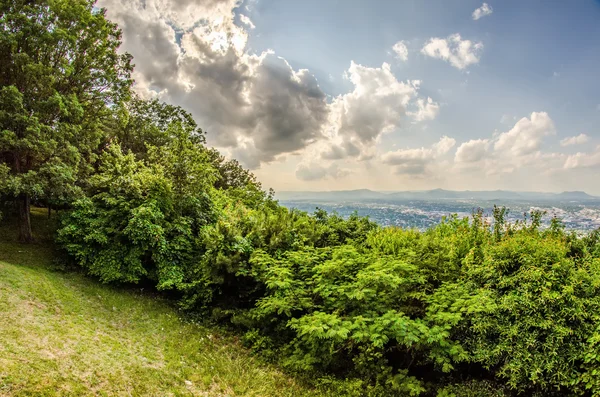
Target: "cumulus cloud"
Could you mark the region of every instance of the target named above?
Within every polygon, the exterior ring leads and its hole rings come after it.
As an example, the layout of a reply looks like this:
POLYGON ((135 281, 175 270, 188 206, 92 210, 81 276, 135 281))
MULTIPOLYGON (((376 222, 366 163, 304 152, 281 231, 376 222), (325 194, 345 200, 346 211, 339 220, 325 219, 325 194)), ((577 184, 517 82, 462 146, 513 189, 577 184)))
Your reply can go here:
POLYGON ((507 173, 512 173, 524 167, 534 167, 542 172, 549 173, 561 168, 565 158, 565 154, 557 153, 545 153, 541 150, 543 139, 556 133, 554 123, 546 112, 534 112, 528 117, 524 117, 517 121, 511 129, 505 132, 494 134, 491 138, 470 140, 461 144, 457 149, 454 159, 455 164, 459 169, 478 169, 488 175, 507 173))
POLYGON ((456 33, 444 39, 435 37, 430 39, 425 44, 421 51, 424 55, 434 58, 443 60, 449 63, 458 69, 463 70, 473 64, 477 64, 480 59, 480 55, 483 49, 483 44, 480 42, 475 43, 469 40, 462 40, 460 34, 456 33))
POLYGON ((590 153, 585 153, 579 152, 575 154, 568 156, 565 161, 564 166, 565 169, 585 168, 594 167, 600 166, 600 146, 596 147, 594 152, 590 153))
POLYGON ((477 140, 472 140, 462 143, 458 148, 455 155, 455 161, 458 163, 473 163, 478 162, 484 159, 487 153, 489 145, 489 139, 475 139, 477 140))
POLYGON ((427 120, 432 120, 436 117, 439 112, 440 107, 439 104, 433 101, 432 98, 428 97, 427 100, 422 99, 418 99, 416 102, 417 110, 414 112, 408 112, 407 114, 413 117, 416 122, 427 120))
POLYGON ((346 76, 354 85, 354 90, 350 93, 339 96, 333 101, 332 106, 336 120, 334 124, 340 134, 354 137, 362 143, 373 141, 383 133, 388 132, 399 126, 402 118, 406 111, 406 107, 412 97, 416 95, 420 81, 399 82, 392 73, 389 63, 383 63, 382 68, 371 68, 351 62, 351 66, 348 70, 346 76))
POLYGON ((401 60, 405 62, 408 60, 408 49, 404 41, 399 41, 393 45, 392 49, 396 55, 396 58, 401 60))
POLYGON ((329 105, 329 117, 324 134, 324 138, 311 147, 315 153, 314 157, 326 160, 339 160, 347 158, 354 158, 361 162, 373 159, 377 154, 376 145, 382 135, 401 127, 407 115, 407 107, 416 96, 418 92, 420 81, 400 81, 394 76, 388 63, 383 63, 381 67, 368 67, 352 62, 344 75, 354 86, 352 91, 335 97, 329 105))
POLYGON ((493 12, 493 8, 489 5, 487 3, 483 3, 482 6, 473 11, 472 16, 473 20, 478 20, 483 17, 491 15, 493 12))
POLYGON ((417 176, 422 176, 428 174, 428 167, 441 156, 449 152, 455 146, 456 142, 453 138, 443 136, 440 141, 433 145, 429 148, 401 149, 389 152, 383 154, 381 159, 383 163, 394 166, 397 174, 417 176))
POLYGON ((499 135, 494 145, 494 149, 501 152, 508 153, 516 157, 530 154, 538 150, 541 146, 542 140, 545 136, 552 135, 556 133, 554 124, 552 120, 546 112, 533 112, 530 118, 523 117, 516 123, 512 129, 499 135))
MULTIPOLYGON (((135 58, 136 68, 134 75, 138 92, 144 96, 156 96, 190 111, 206 131, 209 144, 224 148, 240 156, 245 165, 255 168, 261 164, 272 161, 279 155, 298 151, 322 137, 323 129, 329 118, 329 104, 315 77, 307 70, 295 70, 283 59, 269 51, 252 55, 246 50, 247 32, 234 23, 234 10, 240 3, 236 0, 210 0, 199 2, 188 0, 134 0, 126 2, 115 0, 100 0, 99 5, 107 8, 109 17, 118 23, 123 31, 123 50, 130 52, 135 58)), ((251 27, 249 18, 240 16, 240 21, 251 27)))
POLYGON ((544 153, 541 149, 544 138, 556 134, 554 122, 546 112, 533 112, 529 118, 524 117, 517 121, 509 131, 501 133, 494 138, 493 150, 486 162, 486 170, 488 174, 503 173, 512 173, 525 167, 533 167, 543 172, 548 173, 560 167, 560 162, 564 160, 564 155, 559 153, 544 153))
POLYGON ((456 143, 455 139, 447 137, 448 136, 444 136, 440 139, 441 140, 432 146, 435 156, 440 156, 447 153, 448 152, 454 147, 456 143))
POLYGON ((339 168, 336 164, 332 164, 326 167, 320 164, 310 162, 312 163, 302 163, 297 166, 296 171, 296 177, 301 180, 306 181, 313 181, 325 179, 329 178, 334 179, 339 179, 344 177, 350 174, 350 170, 339 168))
POLYGON ((255 25, 254 24, 248 16, 241 14, 240 15, 240 21, 251 29, 255 29, 255 25))
MULTIPOLYGON (((306 69, 294 69, 288 62, 271 51, 252 53, 247 48, 248 34, 246 30, 255 26, 246 15, 240 14, 236 24, 236 9, 241 3, 237 0, 207 0, 200 2, 189 0, 99 0, 98 6, 107 8, 109 18, 117 22, 123 31, 123 49, 135 57, 135 90, 144 97, 156 97, 189 110, 207 133, 208 143, 237 158, 246 166, 254 169, 291 153, 299 153, 318 143, 321 150, 314 158, 333 160, 351 157, 360 160, 372 159, 376 151, 374 147, 382 135, 400 127, 404 121, 408 105, 417 97, 420 81, 400 81, 392 74, 390 65, 385 63, 380 67, 369 67, 352 62, 344 75, 354 86, 352 91, 334 98, 329 103, 316 78, 306 69)), ((415 120, 425 120, 436 116, 437 104, 430 99, 415 102, 416 111, 411 113, 415 120)), ((400 45, 396 45, 397 55, 406 54, 400 45)))
POLYGON ((590 137, 583 133, 577 136, 569 137, 565 138, 560 141, 560 145, 564 147, 568 146, 577 145, 583 144, 588 142, 590 137))

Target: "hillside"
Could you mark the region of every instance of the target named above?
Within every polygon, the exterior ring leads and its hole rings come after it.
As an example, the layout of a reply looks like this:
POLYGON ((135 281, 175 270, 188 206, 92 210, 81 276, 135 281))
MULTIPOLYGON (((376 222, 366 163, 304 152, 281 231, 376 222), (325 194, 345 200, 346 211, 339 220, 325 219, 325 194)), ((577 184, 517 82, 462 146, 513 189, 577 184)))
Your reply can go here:
MULTIPOLYGON (((0 396, 125 395, 252 396, 306 396, 315 394, 303 388, 276 370, 260 363, 252 357, 233 339, 214 329, 204 327, 181 319, 180 313, 164 301, 137 288, 123 290, 100 284, 79 274, 53 270, 53 252, 50 246, 42 244, 25 246, 13 242, 14 229, 3 226, 0 230, 0 343, 0 396)), ((42 216, 33 218, 37 231, 42 216)), ((45 238, 38 234, 38 240, 45 238)))

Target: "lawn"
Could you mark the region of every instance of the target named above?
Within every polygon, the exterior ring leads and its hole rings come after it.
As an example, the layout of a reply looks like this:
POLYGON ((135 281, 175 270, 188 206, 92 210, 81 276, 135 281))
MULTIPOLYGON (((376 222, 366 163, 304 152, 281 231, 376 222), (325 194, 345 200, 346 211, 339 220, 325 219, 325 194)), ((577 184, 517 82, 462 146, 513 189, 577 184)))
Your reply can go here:
POLYGON ((263 363, 238 344, 235 339, 217 328, 202 326, 186 319, 171 303, 138 288, 126 289, 104 285, 79 273, 56 270, 56 256, 48 239, 51 229, 40 211, 34 217, 38 242, 33 245, 20 245, 15 240, 17 230, 5 221, 0 228, 0 396, 62 396, 69 395, 136 396, 314 396, 318 393, 301 385, 275 368, 263 363))

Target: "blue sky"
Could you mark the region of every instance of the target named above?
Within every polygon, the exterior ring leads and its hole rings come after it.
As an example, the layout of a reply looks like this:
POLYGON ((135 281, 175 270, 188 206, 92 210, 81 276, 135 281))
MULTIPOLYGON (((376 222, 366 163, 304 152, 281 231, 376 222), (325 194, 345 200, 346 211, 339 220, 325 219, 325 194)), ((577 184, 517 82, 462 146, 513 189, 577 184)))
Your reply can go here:
POLYGON ((125 4, 116 0, 102 0, 98 2, 124 30, 123 50, 132 53, 136 61, 136 88, 143 96, 155 96, 190 110, 208 133, 208 142, 251 168, 266 186, 281 190, 308 190, 369 188, 383 190, 406 190, 442 187, 452 189, 579 190, 600 193, 595 181, 600 164, 600 86, 600 1, 566 1, 466 0, 349 1, 201 0, 133 0, 125 4), (393 49, 398 42, 405 51, 399 56, 393 49), (479 8, 480 18, 473 18, 479 8))
POLYGON ((257 3, 250 15, 256 26, 249 39, 249 46, 258 52, 270 48, 296 68, 308 68, 315 75, 326 92, 337 96, 352 88, 342 77, 351 60, 364 65, 380 66, 382 62, 390 62, 396 75, 401 79, 419 79, 423 81, 421 92, 444 100, 448 104, 435 123, 435 129, 443 129, 453 136, 463 138, 476 138, 483 132, 502 127, 500 121, 502 115, 523 116, 541 108, 551 113, 559 131, 564 135, 594 130, 600 123, 600 113, 597 108, 600 98, 600 2, 592 1, 526 1, 504 0, 491 3, 493 14, 473 22, 471 12, 482 5, 480 1, 415 0, 405 1, 325 1, 309 0, 298 2, 264 0, 257 3), (456 32, 469 39, 483 42, 484 48, 479 64, 468 69, 469 74, 449 67, 446 63, 433 61, 418 53, 425 41, 432 36, 444 37, 456 32), (395 62, 390 50, 398 40, 409 40, 411 53, 407 62, 395 62), (438 90, 453 93, 441 96, 438 90))

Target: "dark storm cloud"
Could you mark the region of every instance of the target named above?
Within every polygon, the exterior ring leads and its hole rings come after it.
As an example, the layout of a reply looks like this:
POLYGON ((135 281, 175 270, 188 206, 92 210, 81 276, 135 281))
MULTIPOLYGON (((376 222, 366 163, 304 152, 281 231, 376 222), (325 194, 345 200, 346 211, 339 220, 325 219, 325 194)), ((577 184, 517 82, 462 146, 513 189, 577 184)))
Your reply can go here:
POLYGON ((321 137, 323 128, 328 119, 329 110, 326 98, 314 76, 306 70, 294 71, 286 61, 272 54, 251 55, 245 52, 246 33, 234 24, 232 11, 240 2, 229 0, 202 1, 201 6, 207 13, 201 21, 193 22, 187 14, 177 16, 177 11, 188 12, 198 3, 192 0, 171 0, 169 7, 161 2, 147 0, 153 7, 142 7, 141 3, 133 1, 127 4, 111 0, 105 0, 110 16, 116 17, 123 31, 124 49, 135 57, 137 89, 158 93, 161 98, 189 110, 208 133, 209 144, 230 149, 235 153, 244 152, 240 157, 246 165, 254 168, 273 160, 279 155, 300 150, 321 137), (187 30, 177 24, 178 16, 188 25, 187 30))

